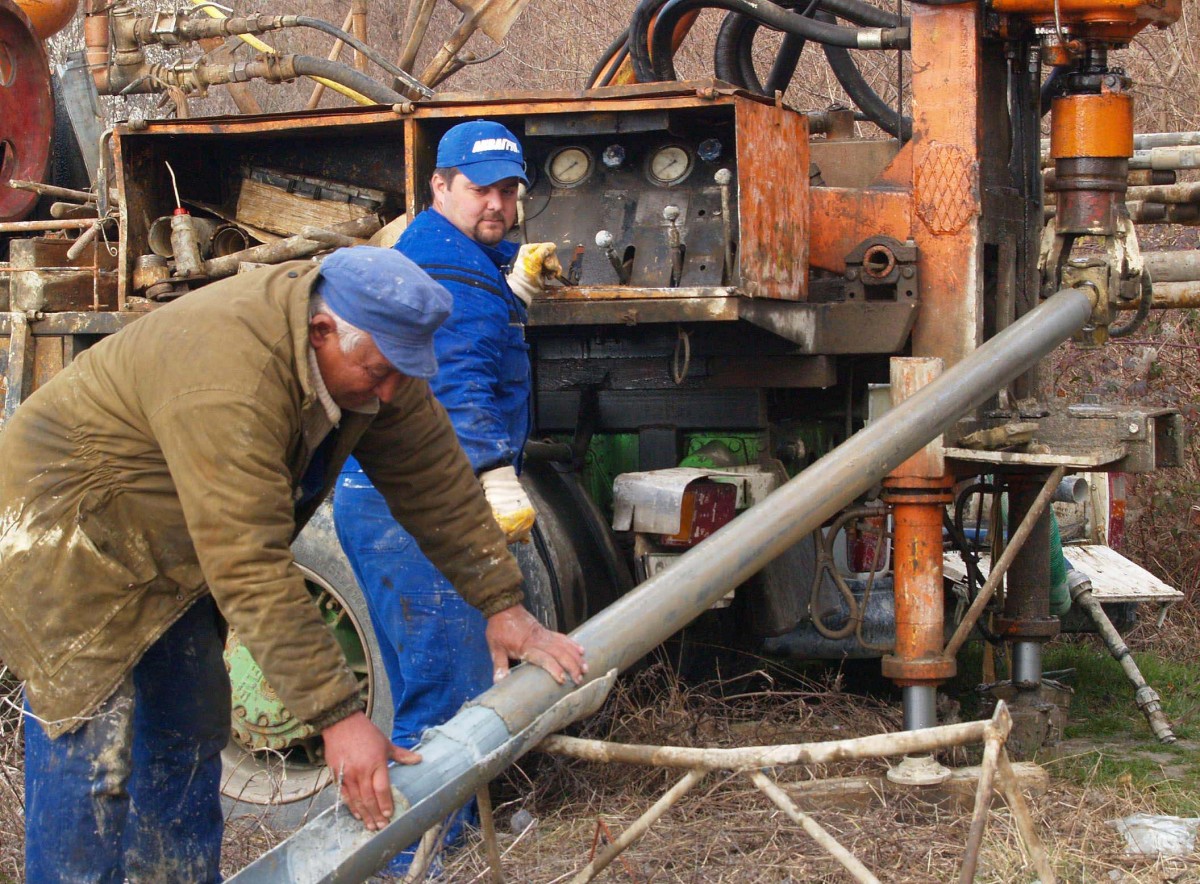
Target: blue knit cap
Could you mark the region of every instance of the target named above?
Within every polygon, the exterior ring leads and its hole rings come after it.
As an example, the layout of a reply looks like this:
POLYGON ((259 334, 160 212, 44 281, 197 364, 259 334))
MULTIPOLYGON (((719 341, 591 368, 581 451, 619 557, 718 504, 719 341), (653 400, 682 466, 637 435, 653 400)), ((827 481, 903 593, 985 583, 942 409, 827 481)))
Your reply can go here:
POLYGON ((356 246, 336 250, 322 262, 315 290, 337 316, 370 335, 385 358, 401 373, 412 377, 429 378, 436 373, 437 363, 433 345, 433 333, 451 313, 452 298, 448 291, 397 250, 365 246, 356 246))

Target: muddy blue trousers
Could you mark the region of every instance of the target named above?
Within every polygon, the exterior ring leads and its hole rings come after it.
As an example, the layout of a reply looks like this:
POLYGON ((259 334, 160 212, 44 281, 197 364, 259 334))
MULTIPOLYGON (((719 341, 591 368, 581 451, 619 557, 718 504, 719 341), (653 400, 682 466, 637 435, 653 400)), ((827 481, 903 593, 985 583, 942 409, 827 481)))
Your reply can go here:
MULTIPOLYGON (((485 637, 486 621, 476 609, 467 604, 420 550, 411 535, 397 524, 383 498, 352 458, 343 469, 333 498, 336 532, 365 596, 391 690, 393 705, 392 741, 399 746, 412 749, 426 729, 447 721, 464 703, 492 685, 492 665, 485 637)), ((453 843, 460 835, 462 822, 474 819, 473 804, 456 816, 446 833, 446 843, 453 843)), ((403 873, 411 856, 401 855, 388 869, 393 874, 403 873)))
POLYGON ((51 882, 220 882, 219 866, 223 821, 219 798, 220 754, 230 734, 230 688, 222 657, 221 628, 213 599, 207 595, 196 602, 144 655, 114 695, 77 730, 51 741, 34 717, 25 718, 26 880, 32 884, 51 882))

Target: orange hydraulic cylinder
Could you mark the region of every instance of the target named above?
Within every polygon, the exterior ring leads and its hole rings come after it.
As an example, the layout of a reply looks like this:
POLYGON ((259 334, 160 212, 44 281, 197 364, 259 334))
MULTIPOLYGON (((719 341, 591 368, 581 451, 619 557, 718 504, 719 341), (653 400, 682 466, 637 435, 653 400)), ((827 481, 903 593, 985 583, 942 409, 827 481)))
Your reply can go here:
POLYGON ((952 478, 945 477, 927 480, 889 478, 885 484, 884 499, 892 505, 894 529, 893 552, 896 640, 894 653, 883 659, 883 674, 902 686, 937 683, 955 675, 955 662, 941 657, 944 646, 944 609, 942 524, 944 508, 951 500, 950 490, 952 478))
POLYGON ((1054 99, 1052 106, 1051 155, 1054 159, 1081 157, 1110 158, 1124 158, 1132 156, 1134 151, 1133 98, 1128 93, 1071 94, 1054 99))

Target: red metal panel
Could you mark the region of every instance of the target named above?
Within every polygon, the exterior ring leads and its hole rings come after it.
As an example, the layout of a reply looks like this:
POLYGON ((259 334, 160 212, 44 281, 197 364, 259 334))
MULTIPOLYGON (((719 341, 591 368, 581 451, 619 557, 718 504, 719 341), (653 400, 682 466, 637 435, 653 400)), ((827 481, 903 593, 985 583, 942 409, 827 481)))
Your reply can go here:
POLYGON ((37 201, 37 194, 8 187, 7 182, 13 179, 43 182, 46 175, 53 129, 54 109, 48 64, 42 45, 33 33, 31 22, 22 10, 10 0, 0 0, 0 222, 16 221, 25 217, 37 201))

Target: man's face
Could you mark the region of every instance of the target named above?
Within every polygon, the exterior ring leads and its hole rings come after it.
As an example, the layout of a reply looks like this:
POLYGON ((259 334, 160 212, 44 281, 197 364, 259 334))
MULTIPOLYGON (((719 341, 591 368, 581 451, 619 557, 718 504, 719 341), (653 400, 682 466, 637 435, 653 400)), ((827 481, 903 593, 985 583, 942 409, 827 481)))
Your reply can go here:
POLYGON ((379 400, 390 401, 407 377, 395 369, 381 353, 368 334, 350 352, 343 352, 333 318, 319 312, 309 322, 309 336, 323 381, 332 399, 340 408, 352 410, 364 408, 379 400))
POLYGON ((466 175, 459 173, 450 182, 439 174, 432 176, 433 207, 466 236, 478 242, 493 246, 500 242, 516 221, 518 182, 517 177, 507 178, 487 186, 475 185, 466 175))

